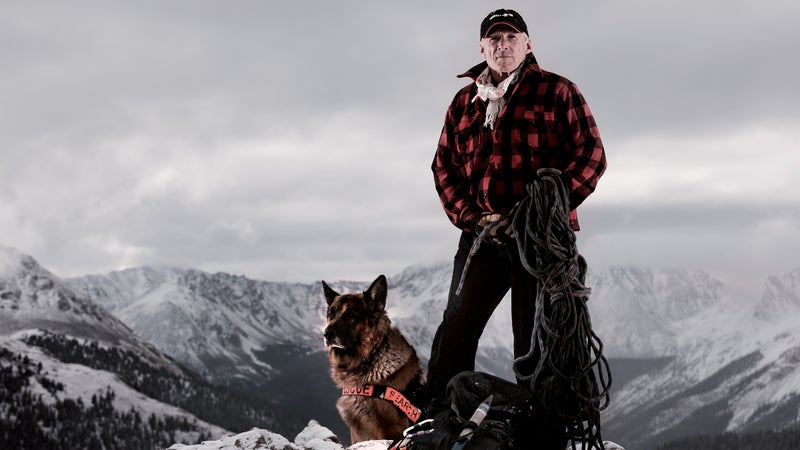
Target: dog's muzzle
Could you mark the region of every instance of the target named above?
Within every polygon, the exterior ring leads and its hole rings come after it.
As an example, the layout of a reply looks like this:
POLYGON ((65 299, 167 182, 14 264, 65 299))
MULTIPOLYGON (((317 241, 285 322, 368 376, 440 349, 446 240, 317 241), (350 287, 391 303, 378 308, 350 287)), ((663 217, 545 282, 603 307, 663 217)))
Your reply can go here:
POLYGON ((346 347, 339 336, 332 332, 330 329, 326 328, 323 334, 325 346, 331 348, 345 349, 346 347))

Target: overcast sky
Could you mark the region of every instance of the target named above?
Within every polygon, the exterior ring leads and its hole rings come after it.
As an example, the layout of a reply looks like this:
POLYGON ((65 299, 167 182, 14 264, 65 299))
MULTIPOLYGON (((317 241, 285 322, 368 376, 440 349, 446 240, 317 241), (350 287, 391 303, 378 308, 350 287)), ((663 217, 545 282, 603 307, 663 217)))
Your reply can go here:
POLYGON ((3 1, 0 23, 0 242, 31 255, 56 274, 64 277, 153 264, 221 271, 274 281, 371 280, 381 272, 391 276, 409 265, 451 260, 459 233, 446 219, 435 192, 430 167, 447 104, 465 81, 454 76, 482 60, 478 50, 479 21, 499 6, 517 9, 527 21, 540 66, 573 80, 584 93, 600 127, 610 166, 595 192, 580 209, 579 249, 595 269, 615 265, 701 269, 746 292, 760 293, 765 277, 800 267, 800 85, 800 3, 795 0, 551 1, 370 2, 366 1, 207 1, 197 0, 41 2, 3 1))

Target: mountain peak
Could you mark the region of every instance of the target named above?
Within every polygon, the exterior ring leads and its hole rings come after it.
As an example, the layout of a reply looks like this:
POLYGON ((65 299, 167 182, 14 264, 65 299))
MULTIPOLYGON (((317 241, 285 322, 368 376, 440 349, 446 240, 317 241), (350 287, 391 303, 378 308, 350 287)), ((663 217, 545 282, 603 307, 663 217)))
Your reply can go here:
MULTIPOLYGON (((722 283, 700 270, 630 267, 590 268, 585 284, 593 290, 588 301, 594 330, 603 341, 605 357, 640 358, 644 365, 635 365, 638 376, 618 385, 607 430, 623 432, 615 423, 633 423, 634 434, 647 425, 650 436, 690 427, 704 414, 734 418, 715 421, 723 430, 738 430, 756 423, 783 423, 785 410, 797 411, 800 338, 795 329, 800 311, 800 269, 768 279, 759 312, 775 321, 768 326, 752 318, 752 309, 742 308, 728 296, 722 283), (657 418, 648 417, 655 405, 662 410, 657 418)), ((198 270, 143 267, 62 281, 40 267, 35 260, 12 249, 0 248, 0 309, 0 329, 24 316, 9 304, 44 305, 59 291, 70 310, 60 311, 57 304, 41 317, 81 325, 73 314, 72 302, 93 301, 106 307, 163 352, 192 367, 209 379, 247 387, 247 381, 276 395, 284 395, 282 381, 312 374, 321 392, 328 392, 330 382, 321 336, 325 315, 325 304, 319 283, 307 284, 260 281, 223 273, 210 274, 198 270), (275 375, 282 378, 272 386, 263 383, 275 375)), ((401 329, 422 359, 426 359, 447 298, 452 272, 452 263, 412 266, 390 278, 387 308, 394 325, 401 329)), ((510 370, 512 358, 510 301, 501 302, 482 335, 476 369, 502 375, 510 370)), ((327 281, 342 293, 365 289, 366 282, 327 281)), ((85 322, 83 328, 103 327, 107 324, 85 322)))
POLYGON ((607 286, 613 286, 624 291, 639 303, 646 302, 646 308, 656 313, 662 321, 673 322, 683 320, 725 299, 723 284, 701 270, 693 269, 673 269, 665 268, 655 269, 635 267, 610 267, 605 276, 599 272, 596 277, 591 277, 592 285, 601 289, 607 286))
POLYGON ((129 341, 136 340, 129 328, 101 307, 85 297, 77 294, 59 278, 39 265, 35 259, 12 248, 0 246, 0 332, 11 333, 21 330, 39 328, 59 331, 78 337, 94 338, 108 342, 129 341))
POLYGON ((800 315, 800 268, 799 268, 779 276, 772 276, 768 277, 765 283, 765 292, 760 302, 756 307, 755 316, 760 319, 768 321, 773 321, 780 320, 788 316, 795 316, 800 315))
POLYGON ((24 254, 13 248, 0 244, 0 277, 9 277, 22 270, 27 270, 39 267, 38 263, 30 256, 24 254))

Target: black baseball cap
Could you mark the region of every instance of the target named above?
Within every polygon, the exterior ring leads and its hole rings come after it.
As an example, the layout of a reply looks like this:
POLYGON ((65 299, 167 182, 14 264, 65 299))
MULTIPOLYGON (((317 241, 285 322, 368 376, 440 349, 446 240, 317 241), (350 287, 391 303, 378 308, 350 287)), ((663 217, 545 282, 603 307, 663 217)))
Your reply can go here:
POLYGON ((518 32, 528 34, 527 26, 521 15, 515 11, 508 9, 499 9, 492 12, 485 17, 481 23, 480 30, 480 36, 482 40, 495 26, 501 25, 505 25, 510 27, 518 32))

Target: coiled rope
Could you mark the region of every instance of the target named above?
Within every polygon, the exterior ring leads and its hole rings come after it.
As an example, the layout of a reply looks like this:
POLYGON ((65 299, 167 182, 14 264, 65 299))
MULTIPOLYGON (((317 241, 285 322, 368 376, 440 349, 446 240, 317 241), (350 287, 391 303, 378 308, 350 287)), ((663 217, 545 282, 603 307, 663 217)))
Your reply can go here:
POLYGON ((520 380, 530 380, 531 390, 542 406, 552 415, 566 422, 573 449, 578 441, 586 448, 604 449, 600 428, 600 411, 608 407, 611 378, 609 365, 602 353, 602 342, 593 331, 586 303, 591 291, 585 284, 586 262, 577 250, 575 234, 570 225, 568 194, 559 171, 554 169, 540 169, 534 182, 526 186, 527 194, 515 211, 512 225, 521 261, 526 270, 539 280, 536 294, 534 323, 530 351, 513 362, 514 372, 520 380), (535 368, 529 372, 534 362, 535 368))
MULTIPOLYGON (((530 389, 541 405, 550 415, 565 422, 573 450, 579 442, 585 449, 605 449, 601 435, 600 412, 608 406, 610 399, 611 374, 608 362, 602 353, 602 342, 592 329, 587 303, 591 289, 585 286, 586 262, 577 250, 575 234, 569 223, 568 193, 559 170, 545 168, 538 170, 536 179, 526 186, 527 194, 513 212, 512 228, 523 268, 539 280, 536 293, 534 323, 529 353, 514 360, 513 367, 516 376, 521 380, 530 380, 530 389)), ((462 272, 456 295, 460 295, 471 260, 485 240, 489 240, 500 222, 494 222, 485 227, 474 241, 462 272)))

